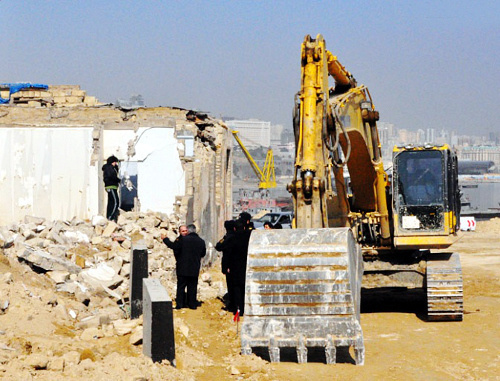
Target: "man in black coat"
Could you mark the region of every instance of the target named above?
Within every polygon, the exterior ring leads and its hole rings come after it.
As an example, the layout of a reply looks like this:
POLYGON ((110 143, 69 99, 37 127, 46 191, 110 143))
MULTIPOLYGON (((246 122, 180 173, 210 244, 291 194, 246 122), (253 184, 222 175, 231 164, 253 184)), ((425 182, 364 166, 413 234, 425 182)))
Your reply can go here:
POLYGON ((251 230, 247 230, 247 222, 240 219, 235 222, 235 236, 232 241, 231 250, 228 263, 228 274, 230 274, 232 289, 232 295, 236 309, 240 311, 240 315, 243 316, 244 312, 245 280, 246 282, 246 270, 248 251, 248 247, 251 230))
POLYGON ((231 254, 232 247, 235 235, 235 220, 227 220, 224 224, 226 229, 226 233, 222 239, 215 245, 215 249, 222 252, 221 265, 221 269, 222 273, 226 275, 227 295, 225 301, 227 310, 232 311, 234 308, 234 301, 232 295, 232 290, 230 274, 227 273, 228 268, 229 258, 231 254))
POLYGON ((108 194, 107 212, 106 215, 107 219, 117 222, 119 211, 119 201, 118 190, 120 182, 120 179, 118 175, 119 167, 118 168, 119 162, 118 158, 113 155, 107 159, 107 163, 103 165, 102 169, 103 171, 103 177, 105 189, 108 194))
POLYGON ((191 224, 187 226, 188 234, 172 242, 168 238, 164 237, 164 243, 174 251, 174 256, 177 251, 176 264, 177 285, 176 300, 176 309, 178 309, 186 307, 185 303, 186 297, 186 288, 187 290, 187 307, 193 309, 197 309, 197 290, 198 278, 201 265, 201 258, 205 256, 206 252, 206 246, 205 241, 198 236, 195 225, 191 224))

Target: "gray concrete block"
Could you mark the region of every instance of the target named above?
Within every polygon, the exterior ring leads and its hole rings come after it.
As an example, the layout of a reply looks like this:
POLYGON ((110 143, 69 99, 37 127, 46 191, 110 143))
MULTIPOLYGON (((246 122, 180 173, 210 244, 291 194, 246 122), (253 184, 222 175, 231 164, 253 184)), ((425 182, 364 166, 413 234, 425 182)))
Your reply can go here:
POLYGON ((133 243, 131 250, 131 254, 130 289, 131 319, 137 319, 143 312, 142 304, 143 300, 143 284, 142 282, 144 278, 148 278, 148 251, 146 246, 143 242, 133 243))
POLYGON ((167 292, 158 279, 143 279, 143 293, 144 297, 143 302, 143 353, 155 362, 160 362, 163 360, 169 360, 172 365, 175 366, 175 346, 172 301, 167 292))

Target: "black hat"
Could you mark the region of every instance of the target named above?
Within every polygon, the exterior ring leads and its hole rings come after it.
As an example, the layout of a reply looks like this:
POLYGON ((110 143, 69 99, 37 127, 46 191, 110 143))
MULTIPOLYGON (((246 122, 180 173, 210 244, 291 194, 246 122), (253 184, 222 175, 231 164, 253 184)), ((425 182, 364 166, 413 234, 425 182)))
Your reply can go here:
POLYGON ((119 162, 119 160, 116 156, 112 155, 113 156, 108 157, 107 162, 107 164, 111 164, 115 162, 119 162))

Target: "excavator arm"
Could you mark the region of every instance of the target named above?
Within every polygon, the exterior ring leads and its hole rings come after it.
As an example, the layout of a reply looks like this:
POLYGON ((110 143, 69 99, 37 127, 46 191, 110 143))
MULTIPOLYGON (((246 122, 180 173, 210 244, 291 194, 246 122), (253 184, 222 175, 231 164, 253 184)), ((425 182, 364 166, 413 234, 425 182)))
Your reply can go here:
POLYGON ((339 227, 346 226, 355 228, 358 241, 363 241, 369 235, 374 242, 390 245, 390 233, 386 194, 388 183, 381 158, 377 127, 378 113, 374 108, 367 88, 362 85, 358 86, 355 79, 326 47, 322 36, 318 35, 315 40, 306 35, 301 52, 301 88, 298 94, 297 115, 294 128, 297 143, 294 179, 288 188, 293 196, 297 228, 339 227), (350 176, 350 196, 344 177, 344 166, 347 166, 350 176), (333 77, 336 85, 329 89, 328 75, 333 77), (362 231, 361 225, 370 230, 366 233, 362 231))

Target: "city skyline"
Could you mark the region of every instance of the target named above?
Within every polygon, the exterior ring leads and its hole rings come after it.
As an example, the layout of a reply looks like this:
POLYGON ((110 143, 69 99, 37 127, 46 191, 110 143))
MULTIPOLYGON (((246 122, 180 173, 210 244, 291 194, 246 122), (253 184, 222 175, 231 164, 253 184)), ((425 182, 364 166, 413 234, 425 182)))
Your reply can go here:
POLYGON ((495 97, 486 94, 500 82, 499 54, 500 50, 500 3, 483 0, 471 3, 466 1, 374 2, 363 0, 356 2, 321 1, 315 2, 292 1, 254 2, 139 2, 110 0, 106 2, 67 2, 60 0, 48 2, 19 1, 0 1, 0 22, 7 33, 0 43, 4 58, 0 61, 0 82, 29 82, 51 84, 75 84, 104 103, 127 98, 133 94, 142 94, 147 107, 169 106, 210 112, 213 116, 236 115, 243 119, 253 117, 290 127, 294 96, 300 88, 300 47, 305 35, 323 34, 329 49, 360 83, 368 87, 382 122, 389 122, 410 130, 433 128, 455 129, 463 133, 474 130, 486 134, 499 128, 493 111, 496 107, 495 97))

